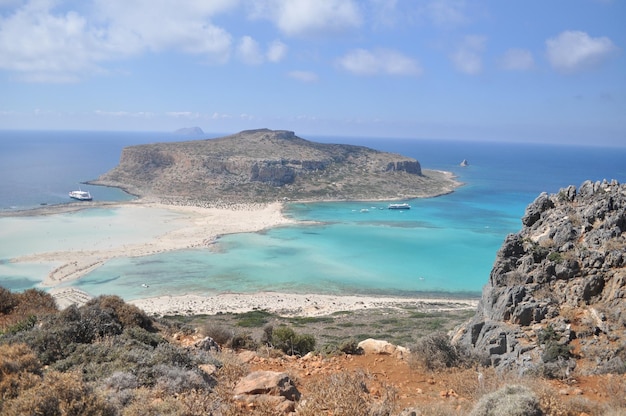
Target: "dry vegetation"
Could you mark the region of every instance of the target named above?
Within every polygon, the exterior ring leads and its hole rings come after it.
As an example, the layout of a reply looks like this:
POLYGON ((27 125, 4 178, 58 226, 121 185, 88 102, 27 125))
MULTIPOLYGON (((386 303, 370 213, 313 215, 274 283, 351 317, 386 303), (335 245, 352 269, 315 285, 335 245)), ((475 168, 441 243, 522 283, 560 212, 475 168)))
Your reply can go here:
POLYGON ((373 319, 374 315, 344 314, 312 320, 301 318, 281 318, 260 312, 252 314, 152 320, 138 309, 113 296, 98 297, 83 306, 57 311, 51 297, 37 289, 15 294, 0 287, 0 415, 276 415, 279 411, 270 403, 244 406, 233 397, 233 388, 242 377, 258 369, 287 372, 302 394, 294 413, 301 415, 410 415, 617 415, 626 412, 626 380, 624 374, 571 377, 567 380, 548 380, 538 376, 519 376, 476 367, 474 359, 452 345, 440 331, 465 317, 410 317, 414 310, 385 311, 385 318, 373 319), (394 328, 401 333, 410 325, 418 326, 419 319, 440 322, 429 330, 428 325, 409 337, 413 353, 404 358, 387 355, 358 354, 357 339, 382 331, 390 335, 394 328), (342 341, 336 335, 322 336, 325 327, 356 328, 338 325, 351 320, 358 329, 342 341), (209 332, 224 348, 220 352, 193 346, 209 332), (408 324, 398 324, 406 317, 408 324))

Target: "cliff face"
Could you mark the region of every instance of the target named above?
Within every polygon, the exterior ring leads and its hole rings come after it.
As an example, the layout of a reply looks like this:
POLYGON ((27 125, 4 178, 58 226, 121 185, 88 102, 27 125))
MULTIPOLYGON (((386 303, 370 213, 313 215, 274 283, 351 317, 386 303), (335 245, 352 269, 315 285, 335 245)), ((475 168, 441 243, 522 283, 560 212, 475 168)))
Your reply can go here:
POLYGON ((448 176, 440 172, 423 172, 417 160, 358 146, 316 143, 299 138, 293 132, 262 129, 247 131, 217 139, 133 146, 124 149, 118 166, 92 183, 120 187, 139 195, 175 200, 233 201, 237 202, 274 200, 284 198, 309 200, 376 199, 391 199, 438 195, 452 191, 458 184, 448 176))
POLYGON ((453 337, 454 342, 464 345, 490 365, 519 368, 522 372, 540 370, 549 375, 564 377, 577 366, 583 373, 626 372, 626 185, 621 185, 615 181, 594 183, 587 181, 578 188, 571 186, 554 195, 541 194, 527 207, 520 232, 507 236, 498 254, 476 314, 472 320, 457 330, 453 337))

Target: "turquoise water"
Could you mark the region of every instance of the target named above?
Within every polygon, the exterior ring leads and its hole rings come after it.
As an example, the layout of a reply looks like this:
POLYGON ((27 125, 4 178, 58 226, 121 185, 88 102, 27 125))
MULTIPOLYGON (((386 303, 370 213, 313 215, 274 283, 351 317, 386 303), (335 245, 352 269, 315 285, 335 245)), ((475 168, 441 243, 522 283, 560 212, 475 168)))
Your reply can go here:
MULTIPOLYGON (((274 291, 309 293, 377 294, 409 296, 419 294, 454 296, 478 295, 486 282, 498 249, 507 234, 519 231, 525 207, 542 191, 554 192, 571 184, 578 185, 587 179, 598 180, 614 178, 626 182, 626 148, 606 148, 372 139, 318 138, 315 140, 360 144, 417 158, 424 167, 453 171, 465 185, 449 195, 428 199, 411 200, 412 209, 407 211, 386 210, 387 202, 348 202, 287 205, 285 214, 296 219, 315 221, 316 225, 275 228, 264 232, 224 236, 208 249, 186 250, 136 258, 123 258, 110 261, 78 281, 69 283, 93 295, 116 294, 128 299, 169 294, 274 291), (471 165, 465 169, 458 166, 462 159, 468 159, 471 165)), ((38 280, 36 276, 29 276, 26 285, 38 280)), ((9 276, 0 276, 0 282, 9 280, 9 276)))
POLYGON ((458 206, 467 190, 461 189, 457 194, 439 198, 410 201, 413 209, 406 211, 387 210, 386 203, 357 202, 344 203, 293 204, 288 207, 286 214, 296 219, 319 221, 319 225, 274 228, 263 233, 229 235, 222 238, 209 250, 187 250, 134 259, 113 260, 74 284, 91 294, 105 294, 114 290, 128 298, 165 294, 273 291, 308 293, 344 293, 410 295, 418 293, 469 295, 477 295, 485 282, 503 236, 519 224, 519 212, 494 211, 494 207, 489 204, 482 205, 468 199, 464 206, 458 206), (150 283, 148 288, 141 287, 143 283, 150 283))

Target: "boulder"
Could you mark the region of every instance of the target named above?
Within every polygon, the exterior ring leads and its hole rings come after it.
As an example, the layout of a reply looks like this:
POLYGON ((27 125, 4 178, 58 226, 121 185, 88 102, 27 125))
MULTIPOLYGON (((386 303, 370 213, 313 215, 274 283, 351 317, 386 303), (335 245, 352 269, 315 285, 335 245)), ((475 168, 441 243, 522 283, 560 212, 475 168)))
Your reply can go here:
POLYGON ((369 354, 392 355, 401 358, 407 355, 410 352, 407 348, 395 345, 383 340, 378 340, 370 338, 358 343, 358 347, 362 349, 365 354, 369 354))
POLYGON ((296 401, 300 399, 300 393, 287 373, 270 371, 255 371, 240 380, 236 385, 233 394, 238 398, 245 396, 256 395, 262 395, 281 396, 290 401, 296 401))

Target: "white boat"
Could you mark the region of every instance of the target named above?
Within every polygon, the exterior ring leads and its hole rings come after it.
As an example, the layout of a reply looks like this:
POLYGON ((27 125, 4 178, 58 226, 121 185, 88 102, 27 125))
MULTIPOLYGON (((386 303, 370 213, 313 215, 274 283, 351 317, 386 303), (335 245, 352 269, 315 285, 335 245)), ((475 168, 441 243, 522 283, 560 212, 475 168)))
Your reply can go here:
POLYGON ((82 201, 91 201, 92 197, 88 191, 83 191, 79 189, 79 190, 75 191, 71 191, 69 192, 69 196, 70 198, 82 201))
POLYGON ((388 205, 388 209, 392 209, 407 210, 411 208, 411 206, 407 203, 393 203, 395 204, 390 204, 388 205))

